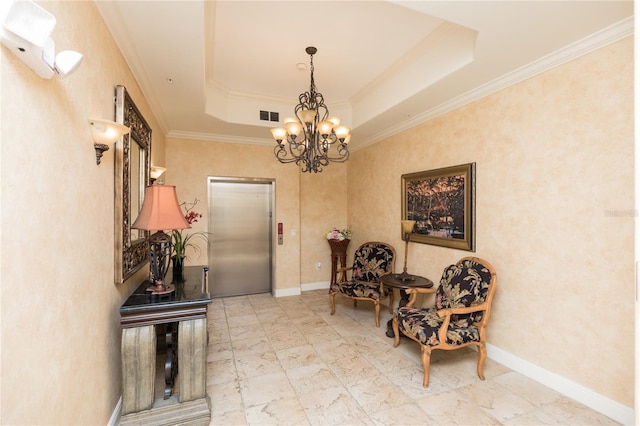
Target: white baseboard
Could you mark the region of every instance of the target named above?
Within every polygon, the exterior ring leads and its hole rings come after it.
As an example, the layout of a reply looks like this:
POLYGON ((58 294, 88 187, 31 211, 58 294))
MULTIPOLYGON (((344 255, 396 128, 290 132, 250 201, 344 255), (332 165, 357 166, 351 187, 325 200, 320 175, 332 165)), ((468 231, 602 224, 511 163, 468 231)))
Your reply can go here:
POLYGON ((118 426, 120 422, 121 413, 122 405, 122 397, 120 397, 112 414, 107 425, 110 426, 118 426))
POLYGON ((569 380, 561 376, 515 356, 507 352, 487 343, 487 356, 495 361, 560 393, 597 411, 614 420, 625 425, 634 425, 634 409, 618 402, 597 393, 583 386, 569 380))
POLYGON ((301 294, 301 290, 299 286, 298 288, 276 289, 273 294, 276 298, 277 297, 296 296, 301 294))
POLYGON ((321 281, 323 282, 308 283, 302 284, 301 287, 301 291, 308 291, 322 289, 329 289, 330 283, 329 281, 321 281))
POLYGON ((309 283, 301 284, 301 286, 297 288, 276 289, 273 294, 276 297, 280 297, 293 296, 300 295, 304 291, 308 291, 320 289, 329 289, 329 281, 323 281, 321 282, 309 283))

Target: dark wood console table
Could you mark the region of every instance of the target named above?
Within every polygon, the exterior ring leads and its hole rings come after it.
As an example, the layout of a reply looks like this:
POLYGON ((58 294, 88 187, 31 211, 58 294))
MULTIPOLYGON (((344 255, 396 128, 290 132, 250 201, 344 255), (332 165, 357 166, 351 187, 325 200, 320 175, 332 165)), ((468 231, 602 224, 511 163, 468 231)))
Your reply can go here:
MULTIPOLYGON (((121 425, 146 423, 161 424, 189 423, 194 424, 210 424, 210 407, 206 392, 207 305, 212 301, 207 286, 207 267, 186 267, 184 271, 184 281, 173 281, 174 292, 161 295, 153 295, 145 289, 150 285, 147 280, 139 286, 120 308, 122 335, 121 349, 123 381, 122 412, 121 425), (167 358, 165 362, 165 386, 164 399, 170 398, 177 374, 179 374, 177 394, 179 402, 172 404, 155 404, 156 351, 157 341, 156 329, 157 325, 167 325, 167 358)), ((167 275, 167 282, 171 281, 171 270, 167 275)))

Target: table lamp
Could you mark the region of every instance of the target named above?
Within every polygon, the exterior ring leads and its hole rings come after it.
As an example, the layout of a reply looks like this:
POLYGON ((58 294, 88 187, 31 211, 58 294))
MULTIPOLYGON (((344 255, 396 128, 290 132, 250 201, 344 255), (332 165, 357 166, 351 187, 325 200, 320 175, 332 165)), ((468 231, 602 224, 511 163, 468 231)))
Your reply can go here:
POLYGON ((153 285, 146 289, 154 294, 161 294, 173 292, 172 286, 166 286, 164 281, 169 265, 172 249, 171 236, 165 233, 164 230, 174 230, 191 228, 180 207, 174 185, 152 185, 146 187, 143 204, 139 214, 132 226, 133 229, 156 230, 157 232, 150 236, 149 243, 150 280, 153 285))
POLYGON ((414 220, 402 220, 401 223, 403 235, 403 239, 405 242, 405 249, 404 262, 403 273, 396 276, 396 278, 402 281, 411 281, 415 279, 411 275, 407 273, 407 265, 408 245, 409 239, 415 225, 416 221, 414 220))

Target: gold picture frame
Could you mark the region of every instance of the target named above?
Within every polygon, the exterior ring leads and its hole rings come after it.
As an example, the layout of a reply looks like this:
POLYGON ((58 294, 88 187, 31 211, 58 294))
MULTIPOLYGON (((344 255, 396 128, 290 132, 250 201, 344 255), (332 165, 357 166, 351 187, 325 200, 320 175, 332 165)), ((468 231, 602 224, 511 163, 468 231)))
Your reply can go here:
POLYGON ((131 129, 130 133, 121 137, 115 144, 115 234, 114 263, 115 269, 114 280, 116 284, 121 284, 133 275, 148 262, 149 244, 149 231, 135 230, 130 226, 137 217, 143 202, 145 188, 150 184, 150 159, 152 130, 124 86, 116 85, 115 92, 116 122, 125 125, 131 129))
POLYGON ((475 251, 475 173, 476 163, 469 163, 454 166, 402 175, 402 220, 415 220, 416 223, 409 241, 469 251, 475 251))

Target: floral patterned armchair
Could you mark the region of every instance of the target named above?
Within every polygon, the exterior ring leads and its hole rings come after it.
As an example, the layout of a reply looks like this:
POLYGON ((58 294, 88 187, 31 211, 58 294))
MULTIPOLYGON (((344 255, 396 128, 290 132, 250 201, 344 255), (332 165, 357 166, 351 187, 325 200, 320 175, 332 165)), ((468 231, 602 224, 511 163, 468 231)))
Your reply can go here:
POLYGON ((407 306, 398 309, 393 319, 393 327, 395 338, 394 347, 399 346, 401 334, 421 344, 422 361, 424 372, 423 387, 429 387, 429 368, 431 351, 435 349, 452 350, 472 345, 478 346, 477 375, 484 381, 483 369, 486 358, 486 326, 489 319, 492 299, 496 288, 496 274, 494 269, 487 261, 474 257, 464 257, 456 263, 445 268, 435 298, 435 306, 428 308, 415 308, 414 304, 421 289, 410 289, 411 298, 407 306))
POLYGON ((392 313, 393 297, 393 290, 384 287, 379 278, 386 274, 393 273, 395 266, 395 250, 391 245, 381 242, 365 242, 354 252, 353 267, 339 268, 336 272, 336 283, 331 285, 330 292, 331 314, 335 314, 335 298, 337 294, 354 300, 354 306, 357 306, 357 300, 373 301, 375 309, 375 323, 378 328, 380 324, 380 301, 389 295, 389 312, 392 313), (348 277, 347 271, 351 271, 351 278, 348 277))

